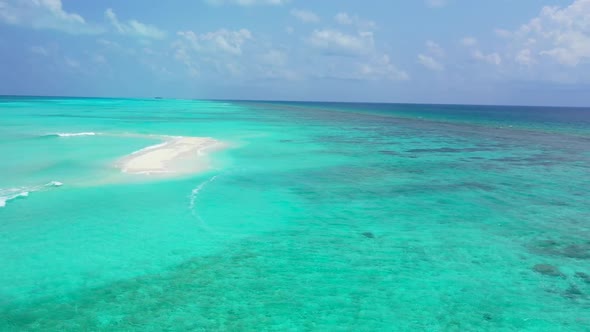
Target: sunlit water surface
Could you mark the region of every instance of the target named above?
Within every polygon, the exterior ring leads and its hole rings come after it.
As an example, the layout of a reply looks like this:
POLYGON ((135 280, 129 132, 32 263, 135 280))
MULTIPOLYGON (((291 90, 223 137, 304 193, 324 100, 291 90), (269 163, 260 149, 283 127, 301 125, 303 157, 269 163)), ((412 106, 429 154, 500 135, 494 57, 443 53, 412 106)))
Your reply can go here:
POLYGON ((589 331, 590 316, 590 109, 414 105, 227 102, 176 100, 77 99, 1 97, 0 102, 0 207, 0 313, 0 330, 5 331, 264 331, 589 331), (210 156, 211 170, 182 178, 160 179, 122 174, 114 165, 119 158, 159 142, 156 135, 211 136, 231 146, 210 156))

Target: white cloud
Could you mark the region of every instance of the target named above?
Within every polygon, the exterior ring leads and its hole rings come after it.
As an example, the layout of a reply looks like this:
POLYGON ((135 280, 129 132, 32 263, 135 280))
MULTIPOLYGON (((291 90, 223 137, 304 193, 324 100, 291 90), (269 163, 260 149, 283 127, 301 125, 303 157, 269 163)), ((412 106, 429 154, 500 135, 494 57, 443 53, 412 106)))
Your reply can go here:
POLYGON ((106 57, 100 54, 94 54, 92 57, 92 61, 99 64, 103 64, 107 63, 106 57))
POLYGON ((216 31, 202 34, 198 34, 192 31, 179 31, 177 34, 182 37, 182 41, 194 50, 198 52, 211 52, 209 53, 221 52, 233 55, 242 55, 242 47, 246 41, 252 39, 252 35, 250 31, 246 29, 242 29, 234 31, 223 29, 216 31))
POLYGON ((390 59, 388 55, 383 54, 378 56, 373 57, 367 62, 360 65, 360 71, 359 71, 361 78, 376 80, 379 79, 385 79, 395 81, 400 81, 407 80, 411 77, 404 71, 399 69, 391 63, 390 59))
POLYGON ((472 54, 475 59, 491 64, 496 65, 500 65, 502 62, 501 56, 497 53, 496 52, 488 54, 485 54, 478 50, 477 50, 472 53, 472 54))
POLYGON ((316 48, 322 49, 331 54, 365 54, 371 52, 374 48, 373 32, 361 32, 355 35, 343 33, 337 30, 327 29, 323 30, 315 30, 309 39, 309 43, 316 48))
POLYGON ((504 29, 495 29, 494 31, 497 36, 504 38, 508 38, 512 37, 512 32, 504 29))
MULTIPOLYGON (((517 30, 510 33, 516 49, 529 49, 531 53, 535 53, 546 57, 566 66, 574 67, 583 62, 590 62, 590 0, 576 0, 567 7, 549 6, 543 7, 539 15, 523 25, 517 30)), ((518 63, 527 62, 525 54, 518 53, 515 58, 518 63)))
MULTIPOLYGON (((23 26, 38 29, 50 29, 57 30, 72 34, 99 34, 105 32, 104 27, 99 26, 89 23, 79 14, 66 11, 63 7, 61 0, 13 0, 9 1, 0 1, 0 21, 9 24, 23 26)), ((105 12, 105 17, 118 33, 142 37, 147 38, 160 39, 165 37, 165 32, 159 29, 154 26, 142 23, 136 20, 130 20, 126 22, 119 21, 113 10, 109 8, 105 12)))
POLYGON ((103 46, 111 48, 117 47, 121 47, 117 43, 106 39, 102 39, 102 38, 97 40, 97 43, 103 46))
POLYGON ((262 55, 262 60, 266 63, 273 66, 284 66, 287 62, 287 56, 284 52, 277 50, 271 49, 273 50, 270 50, 266 53, 262 55))
POLYGON ((15 0, 11 1, 0 1, 0 21, 7 24, 23 26, 38 29, 48 29, 57 30, 72 34, 88 34, 101 33, 102 29, 88 24, 84 18, 78 14, 67 12, 63 7, 61 0, 22 0, 18 1, 15 0))
POLYGON ((283 51, 275 49, 270 49, 260 57, 261 61, 259 65, 255 67, 255 74, 267 79, 275 79, 296 80, 302 78, 301 74, 290 69, 288 65, 288 55, 283 51))
POLYGON ((175 59, 179 61, 184 64, 187 68, 190 76, 195 77, 199 75, 200 71, 198 66, 196 63, 189 54, 189 53, 188 49, 184 47, 178 46, 176 50, 174 55, 175 59))
POLYGON ((245 68, 239 64, 238 63, 234 63, 228 62, 223 65, 224 69, 231 75, 233 76, 237 76, 241 75, 244 71, 245 68))
POLYGON ((101 46, 103 52, 107 52, 109 53, 113 52, 115 53, 122 54, 135 57, 139 55, 137 55, 137 50, 133 47, 129 47, 126 45, 122 45, 116 42, 109 40, 101 38, 97 40, 97 44, 101 46))
MULTIPOLYGON (((361 30, 355 33, 349 34, 333 29, 325 29, 321 30, 315 30, 308 39, 308 43, 312 46, 320 50, 326 55, 337 55, 341 57, 334 57, 319 59, 323 65, 317 71, 312 74, 318 77, 327 78, 363 80, 389 80, 396 81, 409 79, 409 75, 404 71, 396 67, 391 61, 389 55, 381 52, 376 48, 373 32, 361 30)), ((351 25, 359 25, 360 19, 341 13, 334 18, 341 24, 351 25)))
POLYGON ((320 21, 320 19, 318 15, 313 12, 305 10, 292 9, 290 14, 302 22, 307 23, 316 23, 320 21))
POLYGON ((311 73, 311 77, 325 79, 349 80, 364 81, 404 81, 410 78, 406 72, 398 68, 391 62, 390 57, 386 54, 376 54, 358 58, 338 58, 322 64, 321 68, 319 68, 311 73))
POLYGON ((65 57, 64 60, 66 65, 71 68, 76 69, 80 68, 80 62, 74 59, 67 57, 65 57))
POLYGON ((440 71, 444 70, 444 66, 439 62, 435 59, 433 57, 422 54, 418 54, 418 62, 427 68, 434 71, 440 71))
POLYGON ((335 16, 336 23, 337 21, 339 24, 348 25, 353 24, 354 21, 353 20, 347 13, 341 12, 335 16))
POLYGON ((50 53, 46 48, 39 46, 32 46, 30 49, 31 52, 38 55, 44 56, 48 56, 50 53))
POLYGON ((441 46, 435 42, 430 40, 429 39, 426 43, 426 46, 429 52, 435 56, 440 57, 444 56, 445 52, 441 46))
POLYGON ((532 53, 530 49, 524 49, 520 51, 519 51, 515 58, 515 61, 519 64, 527 66, 530 66, 536 63, 536 61, 533 57, 532 53))
POLYGON ((434 41, 428 40, 425 44, 427 51, 428 55, 426 54, 417 54, 418 63, 431 70, 436 71, 440 71, 444 70, 444 65, 436 58, 441 58, 445 56, 445 52, 443 48, 438 44, 434 41))
POLYGON ((120 22, 112 9, 108 8, 105 12, 105 16, 110 23, 111 23, 118 33, 126 35, 155 39, 161 39, 165 37, 165 32, 152 25, 142 23, 136 20, 130 20, 125 23, 120 22))
POLYGON ((359 30, 371 30, 376 28, 376 23, 372 21, 362 19, 357 16, 351 16, 344 12, 339 12, 334 18, 336 22, 342 25, 352 25, 356 26, 359 30))
POLYGON ((478 41, 476 38, 472 37, 465 37, 460 40, 461 44, 468 47, 477 45, 478 41))
POLYGON ((199 34, 192 31, 179 31, 177 34, 180 38, 172 44, 175 59, 183 64, 188 70, 189 76, 198 76, 204 71, 210 71, 223 74, 236 75, 240 75, 244 70, 244 66, 237 62, 239 58, 243 55, 243 48, 246 42, 253 39, 251 32, 248 29, 232 30, 221 29, 217 31, 199 34))
POLYGON ((287 4, 291 0, 205 0, 206 3, 214 5, 231 4, 242 6, 246 6, 267 5, 282 5, 287 4))

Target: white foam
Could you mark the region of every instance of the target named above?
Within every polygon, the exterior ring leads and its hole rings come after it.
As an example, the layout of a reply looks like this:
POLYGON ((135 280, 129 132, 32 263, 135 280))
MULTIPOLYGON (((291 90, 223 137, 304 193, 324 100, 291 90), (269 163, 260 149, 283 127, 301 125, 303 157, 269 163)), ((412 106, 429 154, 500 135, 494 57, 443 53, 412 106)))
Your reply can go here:
POLYGON ((167 141, 159 144, 149 146, 133 152, 129 155, 134 155, 140 153, 155 149, 165 146, 171 142, 167 141))
POLYGON ((28 191, 24 188, 11 188, 9 189, 0 189, 0 207, 5 207, 7 203, 8 202, 15 199, 21 198, 25 198, 29 196, 29 191, 28 191))
POLYGON ((189 209, 194 210, 197 197, 203 188, 208 184, 214 181, 215 181, 218 176, 219 175, 214 176, 198 185, 198 186, 191 191, 189 207, 189 209))
POLYGON ((37 192, 47 190, 52 187, 59 187, 63 185, 63 183, 58 181, 52 181, 43 185, 23 187, 12 188, 4 189, 0 189, 0 207, 5 207, 9 201, 21 198, 25 198, 29 196, 33 192, 37 192))
POLYGON ((56 133, 54 134, 60 137, 68 137, 85 136, 94 136, 98 134, 94 132, 80 132, 78 133, 56 133))
POLYGON ((197 198, 203 189, 209 184, 213 182, 217 179, 219 175, 216 175, 201 183, 195 188, 191 192, 189 199, 189 209, 194 218, 198 221, 199 227, 206 231, 212 233, 216 232, 210 228, 205 222, 196 209, 197 202, 197 198))
POLYGON ((163 170, 145 171, 133 171, 129 170, 126 168, 125 167, 122 171, 125 173, 128 173, 142 175, 163 174, 173 173, 174 172, 163 170))

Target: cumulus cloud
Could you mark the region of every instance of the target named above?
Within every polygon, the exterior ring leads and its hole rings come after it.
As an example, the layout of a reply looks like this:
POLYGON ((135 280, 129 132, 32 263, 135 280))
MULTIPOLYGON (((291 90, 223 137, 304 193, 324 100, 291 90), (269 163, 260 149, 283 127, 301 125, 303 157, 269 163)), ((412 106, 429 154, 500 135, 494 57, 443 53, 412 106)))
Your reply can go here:
POLYGON ((442 64, 432 57, 427 55, 422 54, 418 54, 418 62, 427 68, 436 71, 441 71, 445 68, 442 64))
POLYGON ((267 5, 282 5, 286 4, 291 0, 205 0, 206 3, 214 5, 230 4, 242 6, 246 6, 267 5))
POLYGON ((179 31, 177 34, 179 39, 173 43, 174 55, 175 59, 185 65, 190 75, 195 76, 200 75, 203 70, 209 70, 221 72, 232 75, 239 75, 243 70, 243 66, 236 60, 243 55, 243 48, 247 41, 254 39, 251 33, 248 29, 233 30, 221 29, 219 30, 200 34, 192 31, 179 31))
POLYGON ((354 22, 353 20, 347 13, 341 12, 335 16, 336 23, 337 21, 339 24, 348 25, 355 23, 354 22))
MULTIPOLYGON (((313 74, 320 77, 327 78, 362 80, 389 80, 396 81, 409 79, 409 75, 404 71, 396 67, 391 61, 389 55, 381 52, 376 48, 373 32, 361 30, 355 33, 345 33, 341 31, 333 29, 325 29, 321 30, 315 30, 308 39, 308 43, 313 47, 321 51, 325 56, 329 56, 331 60, 322 59, 327 62, 325 67, 321 68, 319 72, 313 74)), ((358 25, 358 19, 347 15, 337 15, 335 19, 340 23, 347 25, 351 24, 358 25)))
POLYGON ((311 11, 305 10, 292 9, 290 13, 293 16, 302 22, 307 23, 316 23, 320 21, 320 19, 318 15, 311 11))
POLYGON ((252 39, 252 35, 250 31, 246 29, 242 29, 234 31, 223 29, 218 30, 218 31, 199 34, 192 31, 180 31, 176 34, 182 38, 181 42, 198 52, 218 52, 227 53, 233 55, 242 55, 242 47, 246 41, 252 39))
POLYGON ((126 35, 155 39, 162 39, 166 36, 165 32, 152 25, 142 23, 136 20, 130 20, 126 22, 120 22, 117 17, 113 10, 110 8, 105 11, 105 16, 115 29, 118 33, 126 35))
POLYGON ((48 29, 57 30, 72 34, 90 34, 101 33, 103 30, 98 27, 88 24, 84 18, 79 14, 66 11, 63 7, 61 0, 13 0, 11 1, 0 1, 0 21, 7 24, 16 25, 38 29, 48 29))
POLYGON ((362 19, 356 15, 352 16, 345 12, 341 12, 336 14, 334 18, 336 22, 342 25, 352 25, 356 27, 361 30, 371 30, 376 28, 376 23, 372 21, 362 19))
POLYGON ((435 56, 440 57, 444 56, 445 53, 442 47, 434 41, 429 40, 426 42, 426 46, 429 52, 435 56))
POLYGON ((270 49, 260 56, 261 61, 259 66, 255 66, 255 73, 266 79, 273 79, 296 80, 301 79, 302 75, 288 66, 288 56, 286 52, 278 49, 270 49))
POLYGON ((502 59, 500 55, 496 52, 488 54, 485 54, 478 50, 477 50, 472 53, 473 57, 474 58, 481 61, 486 63, 495 65, 499 65, 502 63, 502 59))
POLYGON ((284 66, 287 62, 287 55, 283 52, 279 50, 272 49, 261 56, 262 60, 267 64, 274 66, 284 66))
POLYGON ((65 57, 64 59, 64 63, 69 67, 73 69, 77 69, 81 67, 80 62, 77 60, 69 57, 65 57))
POLYGON ((35 54, 43 56, 49 56, 50 52, 44 47, 40 46, 32 46, 30 49, 30 51, 34 54, 35 54))
POLYGON ((494 52, 486 54, 481 51, 478 46, 479 42, 476 38, 472 37, 465 37, 460 40, 460 42, 462 45, 468 48, 472 58, 481 62, 489 64, 498 66, 502 64, 502 57, 498 52, 494 52))
POLYGON ((190 54, 189 56, 189 50, 185 47, 179 46, 178 45, 174 55, 175 59, 184 64, 186 67, 190 76, 194 77, 198 76, 200 72, 199 67, 196 62, 192 58, 190 54))
POLYGON ((407 80, 411 77, 404 71, 399 69, 394 65, 392 64, 390 59, 388 55, 383 54, 370 58, 368 62, 361 64, 359 72, 360 74, 360 78, 376 80, 379 79, 384 79, 394 81, 400 81, 407 80))
POLYGON ((359 81, 402 81, 410 79, 410 76, 404 71, 395 66, 387 54, 382 54, 376 53, 367 56, 356 58, 335 58, 326 63, 322 63, 322 67, 315 70, 311 75, 311 77, 323 79, 352 80, 359 81))
POLYGON ((515 60, 518 64, 526 66, 530 66, 536 63, 536 61, 533 57, 532 53, 530 49, 524 49, 519 51, 515 57, 515 60))
MULTIPOLYGON (((89 23, 79 14, 65 10, 61 0, 12 0, 8 1, 0 1, 0 22, 38 29, 48 29, 57 30, 72 34, 98 34, 106 32, 104 27, 89 23)), ((110 8, 105 11, 105 16, 107 20, 114 28, 119 33, 126 35, 157 39, 165 38, 165 32, 152 25, 145 24, 135 20, 130 20, 126 22, 120 22, 114 11, 110 8)))
POLYGON ((107 61, 106 57, 100 54, 95 54, 93 55, 92 56, 92 61, 99 64, 103 64, 107 63, 107 61))
POLYGON ((588 62, 590 58, 590 0, 576 0, 570 5, 565 7, 553 6, 544 6, 538 15, 515 31, 504 34, 512 38, 513 43, 522 49, 515 56, 515 61, 529 65, 537 60, 533 57, 538 56, 546 57, 566 66, 574 67, 583 62, 588 62))
POLYGON ((97 43, 104 52, 112 53, 116 53, 124 55, 136 57, 137 56, 137 52, 136 48, 126 45, 122 45, 116 42, 102 38, 97 40, 97 43))
POLYGON ((465 37, 460 40, 461 44, 468 47, 477 45, 478 41, 476 38, 472 37, 465 37))
POLYGON ((494 31, 496 35, 503 38, 507 38, 512 37, 512 32, 508 30, 504 29, 500 29, 498 28, 494 30, 494 31))
POLYGON ((322 30, 314 30, 309 39, 309 43, 316 48, 321 49, 328 53, 333 54, 347 55, 348 54, 365 54, 371 52, 374 48, 374 40, 372 32, 360 32, 357 34, 346 34, 337 30, 327 29, 322 30))
POLYGON ((418 63, 431 70, 436 71, 440 71, 444 70, 444 66, 439 59, 445 57, 445 52, 443 48, 438 44, 431 40, 429 40, 425 43, 427 54, 422 53, 417 55, 418 63))

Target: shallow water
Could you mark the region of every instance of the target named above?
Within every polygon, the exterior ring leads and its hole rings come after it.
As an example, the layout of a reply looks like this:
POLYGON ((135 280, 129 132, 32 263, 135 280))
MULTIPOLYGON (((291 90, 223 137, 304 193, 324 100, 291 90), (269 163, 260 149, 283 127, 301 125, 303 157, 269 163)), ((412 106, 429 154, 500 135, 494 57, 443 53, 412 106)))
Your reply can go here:
POLYGON ((159 331, 163 330, 398 331, 586 331, 590 323, 590 180, 590 109, 412 105, 223 102, 207 101, 39 98, 0 98, 0 197, 29 192, 9 200, 0 209, 0 330, 14 331, 115 330, 159 331), (204 173, 172 179, 153 180, 122 174, 112 165, 121 157, 159 141, 141 135, 210 136, 230 144, 230 148, 212 155, 212 168, 204 173), (97 135, 64 135, 93 132, 97 135))

